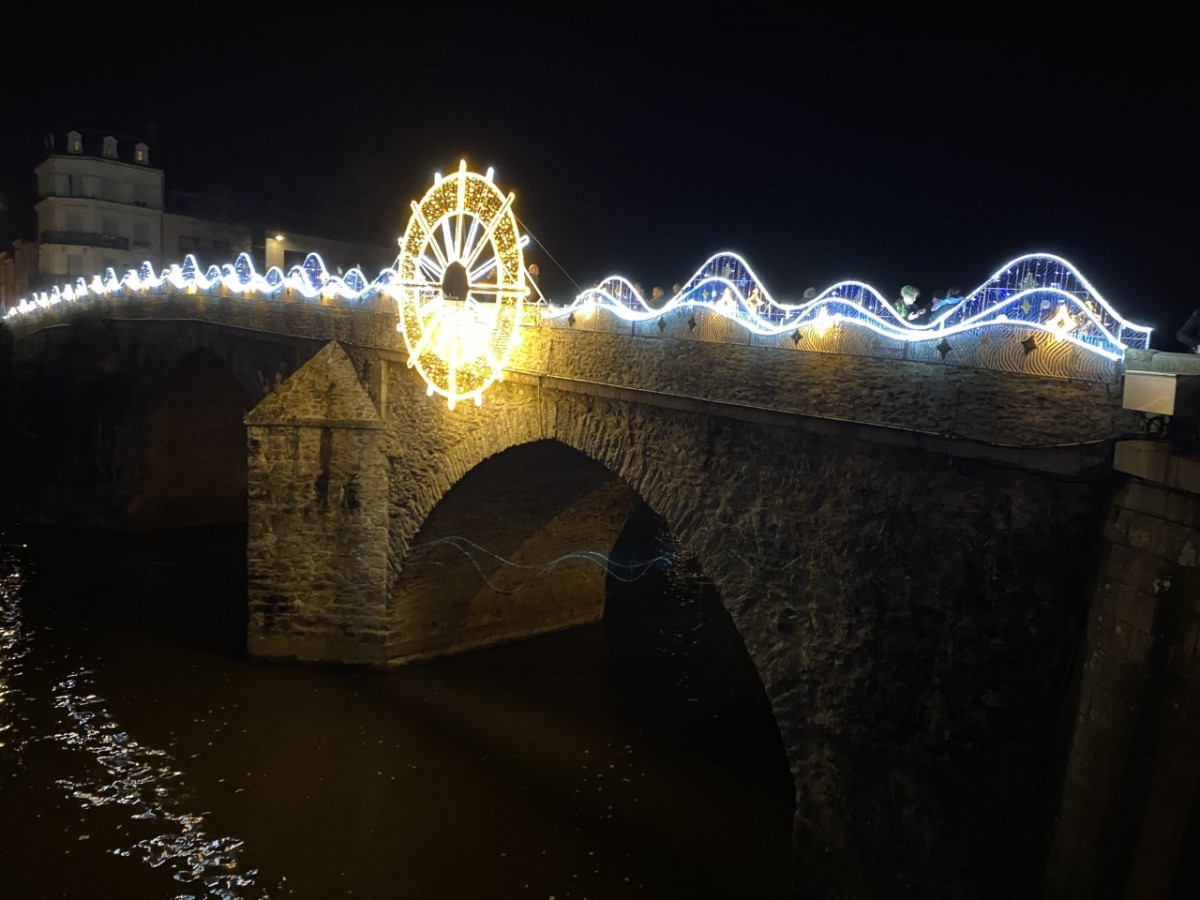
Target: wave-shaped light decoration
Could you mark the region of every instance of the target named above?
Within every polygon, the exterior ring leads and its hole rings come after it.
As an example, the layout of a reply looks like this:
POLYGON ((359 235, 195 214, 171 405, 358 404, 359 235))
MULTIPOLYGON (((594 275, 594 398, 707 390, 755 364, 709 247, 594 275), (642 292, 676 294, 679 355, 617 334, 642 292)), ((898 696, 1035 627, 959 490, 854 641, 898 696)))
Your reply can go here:
POLYGON ((72 283, 21 300, 7 311, 6 318, 26 315, 67 303, 128 292, 158 291, 172 289, 188 292, 208 292, 218 290, 271 297, 289 289, 308 299, 360 301, 375 295, 398 279, 395 266, 382 270, 374 280, 369 282, 360 268, 354 267, 341 276, 330 273, 321 256, 314 252, 307 255, 303 262, 285 273, 274 265, 263 274, 258 273, 250 256, 243 252, 231 263, 202 269, 194 255, 188 254, 182 261, 159 271, 148 261, 118 277, 112 267, 90 279, 78 278, 72 283))
MULTIPOLYGON (((908 342, 931 341, 974 329, 1016 325, 1043 332, 1108 360, 1121 360, 1126 349, 1148 349, 1152 328, 1130 323, 1065 259, 1046 253, 1027 254, 1009 261, 972 292, 943 306, 925 323, 909 323, 874 287, 859 281, 840 281, 801 305, 776 302, 741 256, 725 252, 713 255, 679 291, 661 306, 651 306, 627 279, 612 275, 565 306, 550 304, 542 313, 548 320, 602 309, 626 321, 647 321, 685 307, 709 309, 759 335, 778 335, 810 328, 820 335, 840 321, 867 328, 882 336, 908 342)), ((114 270, 25 298, 6 312, 8 318, 30 315, 68 303, 126 293, 178 290, 190 293, 224 292, 271 297, 290 289, 305 299, 352 303, 366 301, 382 291, 390 296, 402 285, 395 263, 369 282, 357 267, 342 276, 331 274, 319 254, 312 253, 286 273, 276 266, 258 274, 249 255, 242 253, 232 263, 203 269, 193 255, 158 272, 149 261, 119 277, 114 270)))
POLYGON ((1027 254, 1008 261, 976 289, 961 297, 944 299, 925 323, 910 322, 872 286, 858 281, 841 281, 799 305, 777 302, 739 254, 724 252, 711 256, 678 292, 660 306, 651 306, 631 282, 620 276, 611 276, 581 293, 567 306, 552 306, 542 314, 550 320, 601 309, 628 322, 641 322, 663 316, 679 308, 700 308, 712 311, 759 335, 779 335, 809 327, 822 334, 835 323, 846 322, 873 330, 881 336, 906 342, 937 341, 964 331, 1016 325, 1045 333, 1111 360, 1121 360, 1126 349, 1147 349, 1152 328, 1126 321, 1069 261, 1048 253, 1027 254))

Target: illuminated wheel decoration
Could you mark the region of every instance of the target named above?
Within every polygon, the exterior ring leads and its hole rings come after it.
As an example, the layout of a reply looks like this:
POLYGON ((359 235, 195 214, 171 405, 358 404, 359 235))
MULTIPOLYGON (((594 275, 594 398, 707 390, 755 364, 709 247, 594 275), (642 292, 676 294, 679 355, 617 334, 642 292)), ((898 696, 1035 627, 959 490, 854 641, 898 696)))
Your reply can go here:
POLYGON ((504 195, 492 182, 490 169, 486 176, 467 171, 465 160, 452 176, 437 179, 419 203, 412 202, 412 214, 404 234, 392 294, 398 300, 401 330, 408 350, 408 366, 415 366, 426 382, 430 397, 436 392, 447 398, 450 409, 468 397, 481 404, 483 391, 501 377, 518 335, 523 300, 527 293, 521 238, 512 208, 513 194, 504 195))

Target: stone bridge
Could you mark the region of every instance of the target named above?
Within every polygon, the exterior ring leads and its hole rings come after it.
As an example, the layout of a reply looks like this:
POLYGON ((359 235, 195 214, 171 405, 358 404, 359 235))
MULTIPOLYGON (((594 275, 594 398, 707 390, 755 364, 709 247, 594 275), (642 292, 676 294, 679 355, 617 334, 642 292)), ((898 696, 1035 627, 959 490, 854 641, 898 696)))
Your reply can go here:
POLYGON ((974 868, 1028 896, 1092 896, 1097 865, 1131 896, 1168 896, 1137 885, 1186 887, 1200 850, 1196 765, 1181 760, 1195 746, 1198 696, 1200 477, 1189 458, 1139 443, 1132 477, 1113 465, 1125 441, 1143 436, 1144 421, 1121 403, 1125 367, 1162 368, 1170 355, 1143 351, 1086 378, 967 367, 944 359, 852 355, 790 341, 727 336, 707 320, 644 324, 524 317, 521 343, 482 404, 447 408, 408 366, 394 308, 382 297, 365 304, 172 291, 122 295, 7 322, 3 330, 10 484, 14 512, 26 518, 130 530, 247 521, 249 652, 267 658, 398 664, 599 620, 604 614, 606 559, 636 506, 646 503, 670 533, 674 548, 713 582, 763 682, 796 785, 794 881, 801 896, 853 896, 934 895, 974 868), (1038 838, 995 847, 997 819, 1038 838), (1176 762, 1161 775, 1129 770, 1160 750, 1176 762), (910 862, 871 866, 882 846, 910 862))

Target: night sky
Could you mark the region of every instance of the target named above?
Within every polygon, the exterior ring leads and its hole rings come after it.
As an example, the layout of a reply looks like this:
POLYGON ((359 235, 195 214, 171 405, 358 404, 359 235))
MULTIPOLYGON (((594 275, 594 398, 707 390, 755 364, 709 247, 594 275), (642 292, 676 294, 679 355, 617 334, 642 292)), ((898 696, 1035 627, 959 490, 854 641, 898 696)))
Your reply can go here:
POLYGON ((46 129, 88 126, 151 136, 152 162, 165 168, 168 190, 230 195, 265 218, 307 217, 314 232, 391 246, 405 227, 408 203, 463 158, 478 172, 494 165, 499 186, 516 193, 516 214, 535 241, 528 254, 550 299, 563 301, 609 274, 622 274, 649 287, 684 282, 713 252, 740 252, 776 299, 787 301, 846 277, 865 280, 891 298, 907 283, 929 297, 953 286, 971 290, 1014 255, 1041 250, 1066 257, 1129 319, 1155 327, 1154 347, 1179 351, 1174 332, 1200 300, 1190 270, 1197 242, 1198 58, 1194 42, 1179 23, 1103 13, 989 7, 965 21, 911 12, 886 18, 868 7, 845 4, 836 12, 763 13, 751 7, 693 7, 667 22, 615 6, 589 16, 491 12, 442 19, 398 14, 376 23, 358 13, 324 25, 294 11, 266 28, 197 25, 187 37, 148 28, 112 29, 132 45, 100 66, 86 64, 98 35, 78 38, 79 57, 62 52, 50 65, 33 43, 0 61, 7 89, 0 166, 0 240, 33 234, 20 208, 32 199, 32 170, 46 129))

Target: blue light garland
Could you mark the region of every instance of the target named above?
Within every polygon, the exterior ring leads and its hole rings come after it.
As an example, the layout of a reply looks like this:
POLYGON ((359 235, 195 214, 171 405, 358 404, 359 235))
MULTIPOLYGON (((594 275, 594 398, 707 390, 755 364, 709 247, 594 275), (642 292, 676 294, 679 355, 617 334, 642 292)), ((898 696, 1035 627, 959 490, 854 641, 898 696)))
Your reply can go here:
MULTIPOLYGON (((677 293, 660 306, 652 306, 629 280, 612 275, 564 305, 549 304, 542 314, 550 320, 602 310, 629 322, 646 322, 682 308, 708 309, 758 335, 778 335, 804 328, 820 332, 841 323, 867 328, 883 337, 908 342, 939 341, 954 334, 1015 325, 1044 333, 1107 359, 1120 360, 1126 349, 1148 349, 1152 329, 1126 321, 1067 260, 1047 253, 1028 254, 1007 262, 977 288, 960 298, 945 298, 925 323, 910 322, 872 286, 855 280, 834 284, 812 299, 796 305, 776 301, 740 255, 724 252, 711 256, 677 293)), ((362 302, 382 293, 395 297, 391 286, 401 283, 395 266, 385 269, 371 282, 357 267, 342 276, 331 274, 319 254, 312 253, 286 273, 276 266, 259 275, 249 255, 242 253, 231 263, 202 269, 193 255, 159 272, 148 262, 119 278, 111 268, 101 275, 24 299, 7 311, 8 318, 27 315, 68 303, 125 292, 137 293, 172 289, 191 293, 220 291, 273 298, 288 289, 305 298, 362 302)))

